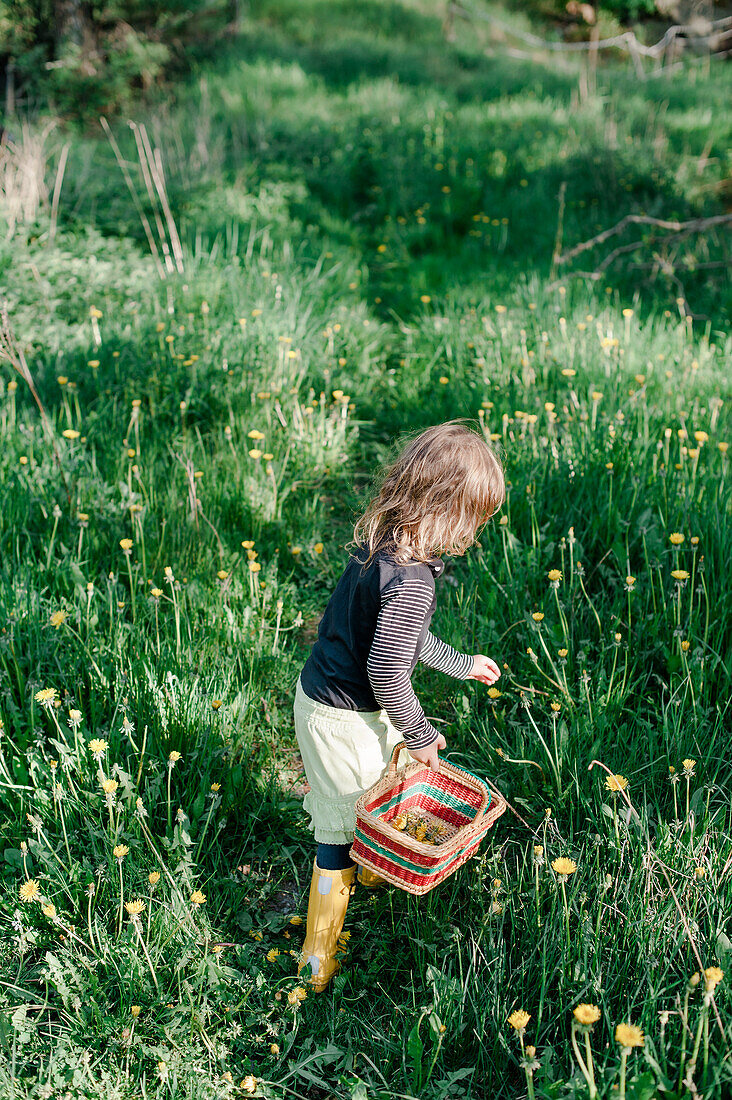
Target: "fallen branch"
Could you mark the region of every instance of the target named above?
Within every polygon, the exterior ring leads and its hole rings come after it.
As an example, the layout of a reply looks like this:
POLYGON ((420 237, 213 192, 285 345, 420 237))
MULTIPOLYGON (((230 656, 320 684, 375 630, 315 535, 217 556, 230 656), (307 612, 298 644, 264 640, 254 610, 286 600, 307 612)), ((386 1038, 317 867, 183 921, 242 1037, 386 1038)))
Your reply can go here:
POLYGON ((707 25, 709 33, 700 35, 692 24, 682 24, 670 26, 658 43, 648 46, 640 42, 632 31, 626 31, 606 39, 586 42, 558 42, 542 39, 535 35, 509 26, 494 16, 487 13, 473 11, 454 1, 448 5, 449 14, 458 16, 466 20, 477 19, 491 23, 508 35, 516 38, 534 47, 555 52, 572 52, 595 51, 601 49, 624 49, 633 55, 640 55, 653 58, 659 58, 677 38, 684 38, 690 41, 708 43, 714 33, 732 30, 732 17, 726 17, 711 21, 707 25))
MULTIPOLYGON (((614 226, 579 244, 562 255, 556 258, 557 265, 564 265, 582 253, 617 235, 630 225, 640 224, 653 226, 660 229, 668 230, 672 235, 670 239, 677 235, 686 236, 692 233, 702 232, 732 222, 732 213, 705 218, 693 219, 684 222, 664 220, 641 214, 628 214, 614 226)), ((637 247, 644 242, 638 242, 637 247)))

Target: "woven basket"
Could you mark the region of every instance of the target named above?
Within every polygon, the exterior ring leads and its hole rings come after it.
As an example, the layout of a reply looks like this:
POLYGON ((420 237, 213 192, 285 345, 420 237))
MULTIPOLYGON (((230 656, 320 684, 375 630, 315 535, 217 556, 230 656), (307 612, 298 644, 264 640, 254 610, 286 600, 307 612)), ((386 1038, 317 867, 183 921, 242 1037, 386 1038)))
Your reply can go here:
POLYGON ((356 805, 356 825, 351 857, 403 890, 416 895, 424 894, 446 878, 475 853, 486 832, 506 809, 506 803, 499 795, 493 794, 481 780, 450 762, 441 759, 439 772, 413 760, 400 772, 396 772, 400 751, 406 747, 403 741, 395 747, 386 775, 360 797, 356 805), (408 811, 417 811, 425 821, 439 827, 442 839, 434 845, 398 830, 390 822, 408 811))

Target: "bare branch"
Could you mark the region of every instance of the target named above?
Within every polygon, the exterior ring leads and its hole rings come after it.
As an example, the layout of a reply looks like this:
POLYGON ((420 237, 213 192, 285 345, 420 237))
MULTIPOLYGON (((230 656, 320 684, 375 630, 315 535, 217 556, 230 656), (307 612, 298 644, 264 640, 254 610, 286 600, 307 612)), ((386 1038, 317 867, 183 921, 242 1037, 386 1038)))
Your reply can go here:
POLYGON ((732 212, 707 218, 692 219, 684 222, 663 220, 646 215, 636 214, 627 215, 612 227, 598 234, 594 237, 577 245, 556 260, 557 265, 563 265, 582 253, 617 235, 629 226, 637 224, 648 225, 667 230, 674 234, 685 236, 694 233, 703 232, 709 229, 732 222, 732 212))

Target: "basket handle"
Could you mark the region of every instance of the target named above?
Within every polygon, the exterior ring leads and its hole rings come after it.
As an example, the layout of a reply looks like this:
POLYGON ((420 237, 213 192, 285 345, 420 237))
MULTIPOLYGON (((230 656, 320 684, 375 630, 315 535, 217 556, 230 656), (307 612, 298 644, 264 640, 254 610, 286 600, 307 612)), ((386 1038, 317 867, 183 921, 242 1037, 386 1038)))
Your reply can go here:
POLYGON ((406 742, 402 741, 395 746, 393 751, 391 760, 388 766, 388 777, 391 779, 395 778, 397 769, 399 756, 402 749, 406 749, 406 742))
POLYGON ((473 827, 477 827, 480 823, 487 808, 491 800, 491 792, 484 789, 483 796, 483 800, 481 805, 471 824, 473 827))
MULTIPOLYGON (((473 820, 472 825, 478 827, 488 806, 491 800, 491 791, 485 787, 484 783, 480 780, 483 791, 482 802, 473 820)), ((395 746, 393 751, 391 760, 388 766, 387 774, 389 779, 395 779, 397 770, 399 757, 402 750, 406 748, 406 742, 402 741, 395 746)))

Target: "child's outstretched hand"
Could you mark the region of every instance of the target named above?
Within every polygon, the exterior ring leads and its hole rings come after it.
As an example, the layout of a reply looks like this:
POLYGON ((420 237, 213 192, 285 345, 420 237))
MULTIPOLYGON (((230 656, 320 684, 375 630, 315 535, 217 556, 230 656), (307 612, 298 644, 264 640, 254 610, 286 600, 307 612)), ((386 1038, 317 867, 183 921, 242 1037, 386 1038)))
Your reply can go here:
POLYGON ((439 762, 438 751, 446 748, 446 741, 443 735, 439 734, 436 740, 432 744, 420 749, 408 750, 413 759, 429 766, 432 770, 439 771, 439 762))
POLYGON ((483 655, 479 654, 473 656, 473 667, 469 677, 489 685, 493 684, 501 675, 498 665, 491 659, 483 655))

